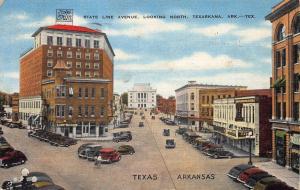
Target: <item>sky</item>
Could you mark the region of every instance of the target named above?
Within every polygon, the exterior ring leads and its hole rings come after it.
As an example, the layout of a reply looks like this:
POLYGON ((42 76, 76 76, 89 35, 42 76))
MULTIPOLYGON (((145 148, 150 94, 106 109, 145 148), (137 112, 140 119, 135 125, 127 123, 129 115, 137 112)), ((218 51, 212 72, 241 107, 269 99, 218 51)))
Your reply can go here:
POLYGON ((152 87, 157 89, 157 93, 166 96, 175 95, 175 90, 192 80, 204 84, 247 85, 249 89, 270 88, 271 66, 271 43, 272 27, 270 21, 265 21, 264 17, 270 12, 272 7, 277 4, 280 0, 163 0, 63 0, 26 0, 22 1, 16 0, 6 0, 0 7, 0 90, 8 92, 18 92, 19 86, 19 58, 20 54, 33 46, 33 40, 31 36, 39 27, 55 24, 56 9, 74 9, 74 25, 79 25, 101 30, 106 33, 115 53, 114 64, 114 92, 119 93, 125 92, 132 87, 134 83, 151 83, 152 87), (192 15, 220 15, 222 18, 196 18, 192 15), (137 16, 139 19, 121 19, 117 16, 137 16), (169 18, 174 15, 183 15, 187 18, 169 18), (166 18, 143 18, 147 16, 163 16, 166 18), (83 16, 97 16, 97 19, 87 19, 83 16), (102 18, 102 16, 113 16, 113 19, 102 18), (238 18, 228 16, 237 14, 238 18), (91 23, 99 23, 103 26, 96 25, 91 23), (249 17, 244 15, 254 15, 249 17))

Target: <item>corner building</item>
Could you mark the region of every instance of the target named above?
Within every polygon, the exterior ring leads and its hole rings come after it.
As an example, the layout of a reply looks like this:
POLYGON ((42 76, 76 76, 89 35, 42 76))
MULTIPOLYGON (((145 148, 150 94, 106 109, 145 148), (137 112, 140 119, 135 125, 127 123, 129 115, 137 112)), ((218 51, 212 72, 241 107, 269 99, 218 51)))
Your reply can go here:
POLYGON ((300 78, 300 15, 299 0, 283 0, 272 8, 272 12, 264 18, 272 23, 272 87, 272 131, 272 152, 273 160, 278 164, 299 172, 300 154, 299 150, 300 146, 300 105, 300 90, 299 86, 300 78))
POLYGON ((20 92, 19 105, 20 119, 22 122, 31 126, 40 127, 59 133, 63 135, 77 138, 84 137, 96 137, 103 136, 107 131, 107 125, 112 121, 113 75, 113 63, 114 53, 105 33, 85 27, 69 25, 61 25, 59 24, 40 28, 31 36, 34 38, 34 47, 20 56, 20 92))

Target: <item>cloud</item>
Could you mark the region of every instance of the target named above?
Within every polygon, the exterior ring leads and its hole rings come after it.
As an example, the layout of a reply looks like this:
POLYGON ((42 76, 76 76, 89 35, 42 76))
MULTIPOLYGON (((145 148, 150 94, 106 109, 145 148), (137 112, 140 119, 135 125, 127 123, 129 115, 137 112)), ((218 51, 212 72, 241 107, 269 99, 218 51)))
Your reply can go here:
POLYGON ((0 73, 1 79, 3 76, 3 78, 18 79, 19 79, 19 72, 2 72, 4 73, 0 73))
POLYGON ((258 41, 266 38, 271 37, 271 33, 272 33, 271 29, 267 28, 248 28, 248 29, 232 31, 234 35, 239 37, 241 42, 245 43, 249 43, 258 41))
MULTIPOLYGON (((30 22, 22 23, 21 26, 23 26, 25 28, 34 28, 36 29, 40 27, 45 26, 52 25, 56 23, 55 17, 51 16, 47 16, 39 20, 35 20, 30 22)), ((73 20, 73 24, 76 25, 81 25, 79 26, 87 25, 88 23, 84 18, 79 16, 75 14, 74 13, 73 20)), ((67 24, 69 23, 65 23, 63 24, 67 24)))
POLYGON ((177 71, 189 70, 193 71, 198 70, 215 70, 231 68, 243 68, 251 66, 242 60, 233 58, 229 56, 224 54, 215 56, 213 56, 205 52, 196 52, 192 54, 192 55, 175 60, 168 60, 158 61, 148 64, 128 64, 116 65, 116 70, 129 70, 134 71, 139 70, 146 71, 144 70, 152 71, 167 70, 172 71, 179 70, 177 71))
POLYGON ((272 60, 271 57, 269 58, 265 58, 261 59, 261 62, 266 64, 271 65, 272 64, 272 60))
POLYGON ((271 37, 272 30, 270 26, 267 22, 262 22, 260 27, 252 28, 250 27, 248 28, 244 26, 239 26, 235 24, 223 23, 217 25, 213 25, 204 27, 199 27, 191 29, 192 34, 193 33, 197 33, 204 36, 211 37, 223 35, 232 35, 239 38, 238 39, 238 40, 243 43, 250 43, 255 42, 271 37))
POLYGON ((120 49, 116 49, 114 50, 116 57, 115 55, 115 60, 119 61, 123 61, 134 60, 139 58, 139 56, 134 54, 130 54, 120 49))
POLYGON ((130 37, 149 37, 153 34, 167 32, 171 32, 183 30, 187 28, 186 25, 179 23, 171 22, 173 23, 163 21, 162 19, 145 19, 144 20, 143 15, 147 15, 146 13, 144 14, 136 13, 132 13, 128 15, 134 15, 138 17, 138 19, 122 19, 122 20, 118 22, 124 28, 114 29, 110 29, 106 30, 106 33, 111 36, 125 36, 123 35, 130 37))
POLYGON ((224 23, 222 23, 220 24, 206 27, 196 28, 195 28, 191 30, 193 33, 197 33, 201 34, 205 36, 211 37, 219 35, 223 35, 228 33, 237 28, 238 28, 237 25, 224 23))
POLYGON ((32 35, 31 33, 25 33, 23 34, 19 34, 15 36, 17 37, 14 37, 14 40, 32 40, 31 34, 32 35))

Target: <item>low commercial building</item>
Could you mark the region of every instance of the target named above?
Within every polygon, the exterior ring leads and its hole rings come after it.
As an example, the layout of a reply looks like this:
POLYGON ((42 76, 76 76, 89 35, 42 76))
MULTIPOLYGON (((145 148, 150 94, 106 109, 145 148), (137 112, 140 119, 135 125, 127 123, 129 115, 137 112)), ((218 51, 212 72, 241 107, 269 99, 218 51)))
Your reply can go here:
POLYGON ((151 109, 156 107, 156 89, 153 89, 150 85, 150 83, 136 83, 138 84, 134 84, 134 86, 132 89, 128 90, 128 108, 131 109, 141 109, 141 108, 145 109, 149 108, 151 109))
POLYGON ((165 114, 174 116, 176 111, 176 101, 175 97, 171 97, 167 98, 159 97, 157 100, 157 110, 160 111, 160 112, 165 114))
POLYGON ((271 124, 268 119, 271 117, 271 94, 268 96, 260 96, 258 95, 243 97, 226 98, 222 99, 214 100, 213 109, 214 114, 213 119, 214 134, 215 142, 243 150, 244 151, 249 152, 249 141, 253 142, 252 147, 251 153, 258 156, 268 156, 271 152, 271 142, 272 137, 271 124), (251 138, 248 137, 249 134, 253 134, 251 138))
MULTIPOLYGON (((190 81, 185 85, 175 90, 176 98, 176 114, 175 116, 178 123, 182 124, 187 125, 196 130, 198 130, 200 126, 200 112, 203 110, 200 110, 200 103, 199 104, 200 98, 200 92, 202 91, 206 92, 204 91, 211 89, 220 89, 224 90, 229 89, 245 89, 248 87, 242 86, 218 85, 215 85, 199 84, 195 82, 197 81, 190 81)), ((201 104, 201 109, 202 107, 204 111, 204 105, 201 104)), ((201 102, 202 100, 202 95, 201 97, 201 102)), ((211 97, 208 99, 212 99, 211 97)))

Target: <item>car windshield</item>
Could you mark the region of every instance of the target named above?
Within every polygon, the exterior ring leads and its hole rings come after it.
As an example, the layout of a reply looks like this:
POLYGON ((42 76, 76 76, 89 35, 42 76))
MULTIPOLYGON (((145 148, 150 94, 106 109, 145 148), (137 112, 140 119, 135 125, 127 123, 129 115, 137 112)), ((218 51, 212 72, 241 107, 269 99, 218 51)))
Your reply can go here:
POLYGON ((166 144, 174 144, 174 140, 168 140, 167 139, 166 144))

